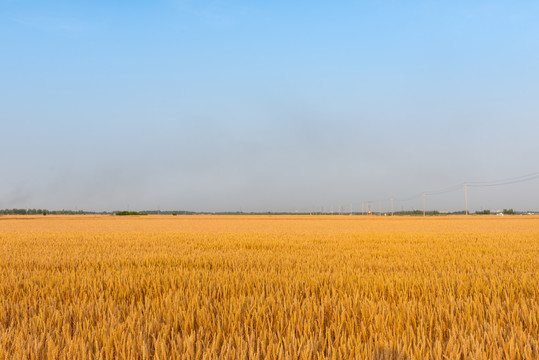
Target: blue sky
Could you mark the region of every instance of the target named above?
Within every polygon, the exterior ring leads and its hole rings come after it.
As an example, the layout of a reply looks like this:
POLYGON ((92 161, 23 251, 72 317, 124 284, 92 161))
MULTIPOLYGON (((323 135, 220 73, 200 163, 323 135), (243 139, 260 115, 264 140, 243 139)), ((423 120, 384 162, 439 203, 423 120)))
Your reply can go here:
MULTIPOLYGON (((345 206, 361 207, 362 201, 404 197, 469 181, 497 180, 539 171, 537 156, 539 152, 539 3, 531 1, 387 1, 337 2, 158 1, 104 2, 0 0, 0 139, 4 149, 0 154, 0 208, 22 207, 73 208, 93 210, 136 209, 182 209, 220 211, 304 210, 345 206)), ((518 184, 470 191, 471 209, 519 208, 539 210, 538 180, 518 184)), ((429 197, 427 209, 463 209, 463 192, 429 197)), ((421 199, 396 204, 397 208, 421 208, 421 199)))

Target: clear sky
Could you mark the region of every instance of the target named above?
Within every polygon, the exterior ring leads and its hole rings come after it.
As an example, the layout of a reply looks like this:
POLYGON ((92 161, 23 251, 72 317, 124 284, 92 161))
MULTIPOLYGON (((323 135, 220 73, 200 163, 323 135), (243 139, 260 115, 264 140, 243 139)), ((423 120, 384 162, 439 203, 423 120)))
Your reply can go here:
MULTIPOLYGON (((307 210, 342 206, 360 208, 363 201, 393 198, 399 199, 465 182, 503 179, 539 171, 539 2, 533 1, 152 1, 46 1, 0 0, 0 207, 103 210, 128 209, 184 209, 204 211, 241 210, 246 211, 307 210)), ((518 208, 539 210, 539 179, 514 185, 469 189, 470 209, 518 208)), ((427 209, 464 209, 464 194, 462 190, 427 198, 427 209)), ((422 208, 420 197, 406 202, 395 202, 395 208, 422 208)))

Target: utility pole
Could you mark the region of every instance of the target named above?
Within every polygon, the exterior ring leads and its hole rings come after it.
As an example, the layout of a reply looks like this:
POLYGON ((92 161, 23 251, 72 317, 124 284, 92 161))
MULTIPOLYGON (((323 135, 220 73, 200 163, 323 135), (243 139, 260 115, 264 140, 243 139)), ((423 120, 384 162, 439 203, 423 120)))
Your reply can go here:
POLYGON ((423 199, 423 216, 426 216, 425 201, 425 194, 423 191, 422 195, 423 199))
POLYGON ((362 215, 364 215, 364 202, 362 202, 362 215))
POLYGON ((350 215, 353 215, 353 211, 352 202, 350 205, 350 215))
POLYGON ((381 200, 379 200, 379 214, 381 217, 381 200))
POLYGON ((391 201, 391 214, 393 217, 394 213, 394 199, 392 196, 391 201))
POLYGON ((465 182, 464 186, 465 194, 465 214, 468 215, 468 207, 467 190, 467 185, 465 182))

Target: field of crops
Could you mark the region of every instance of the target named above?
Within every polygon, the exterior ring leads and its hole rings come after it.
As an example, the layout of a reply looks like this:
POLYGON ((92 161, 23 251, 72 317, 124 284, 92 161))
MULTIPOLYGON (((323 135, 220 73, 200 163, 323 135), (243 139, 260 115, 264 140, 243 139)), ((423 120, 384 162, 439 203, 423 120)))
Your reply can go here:
POLYGON ((139 359, 526 359, 539 359, 539 216, 400 217, 320 216, 153 216, 131 217, 105 216, 1 216, 0 221, 0 359, 109 359, 116 358, 139 359))

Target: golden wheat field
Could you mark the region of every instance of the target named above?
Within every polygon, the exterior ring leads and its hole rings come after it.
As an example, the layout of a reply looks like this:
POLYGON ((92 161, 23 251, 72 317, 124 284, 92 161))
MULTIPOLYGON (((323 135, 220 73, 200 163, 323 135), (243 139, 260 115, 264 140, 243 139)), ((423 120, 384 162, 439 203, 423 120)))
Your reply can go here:
POLYGON ((158 216, 131 217, 103 216, 0 216, 0 359, 423 359, 539 359, 539 216, 429 217, 293 216, 158 216))

